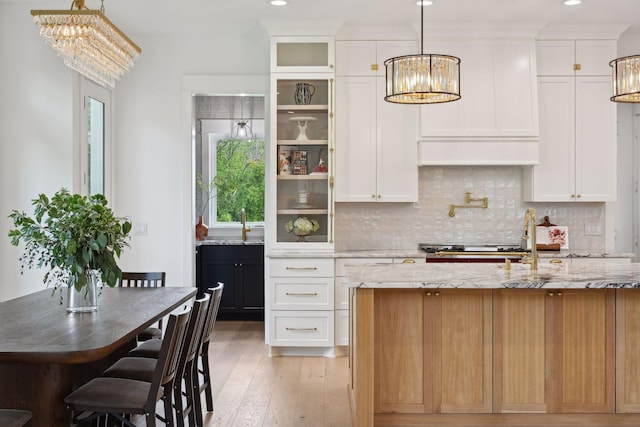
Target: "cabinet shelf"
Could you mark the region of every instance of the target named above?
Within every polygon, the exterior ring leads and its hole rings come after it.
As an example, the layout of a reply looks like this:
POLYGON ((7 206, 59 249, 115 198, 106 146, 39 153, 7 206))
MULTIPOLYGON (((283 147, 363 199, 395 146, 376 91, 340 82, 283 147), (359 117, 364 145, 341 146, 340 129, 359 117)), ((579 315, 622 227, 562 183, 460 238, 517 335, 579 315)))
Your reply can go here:
POLYGON ((328 145, 328 140, 284 140, 280 139, 276 141, 278 145, 300 145, 298 146, 307 145, 328 145))
POLYGON ((279 180, 326 180, 328 177, 328 175, 278 175, 277 178, 279 180))
POLYGON ((278 215, 298 215, 302 214, 307 215, 325 215, 328 213, 328 209, 320 209, 308 208, 306 209, 278 209, 277 212, 278 215))
POLYGON ((327 104, 309 104, 305 105, 295 104, 282 104, 277 106, 278 113, 280 113, 284 111, 289 112, 289 111, 294 112, 327 112, 329 108, 327 104))

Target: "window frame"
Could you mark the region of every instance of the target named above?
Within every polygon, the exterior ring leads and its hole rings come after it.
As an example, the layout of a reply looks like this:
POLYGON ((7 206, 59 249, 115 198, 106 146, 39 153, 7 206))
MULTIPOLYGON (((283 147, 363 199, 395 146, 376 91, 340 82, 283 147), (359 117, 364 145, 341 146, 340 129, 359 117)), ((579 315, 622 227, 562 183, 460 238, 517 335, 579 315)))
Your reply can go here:
POLYGON ((73 179, 74 185, 73 192, 84 195, 89 195, 88 181, 89 167, 88 138, 88 122, 87 118, 88 106, 88 97, 104 103, 104 116, 103 131, 104 135, 103 158, 103 177, 104 189, 103 193, 107 200, 111 200, 112 190, 112 175, 111 171, 112 151, 112 117, 113 95, 111 90, 101 86, 94 82, 77 74, 75 83, 74 108, 74 164, 73 179))

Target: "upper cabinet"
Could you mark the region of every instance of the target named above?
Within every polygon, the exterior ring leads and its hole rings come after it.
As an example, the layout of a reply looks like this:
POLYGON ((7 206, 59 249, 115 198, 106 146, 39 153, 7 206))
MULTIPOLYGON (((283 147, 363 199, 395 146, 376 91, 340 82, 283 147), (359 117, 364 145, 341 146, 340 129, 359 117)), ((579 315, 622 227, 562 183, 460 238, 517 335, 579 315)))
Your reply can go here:
POLYGON ((444 104, 424 105, 420 107, 420 164, 533 164, 538 161, 537 140, 539 135, 538 124, 538 106, 536 86, 536 62, 534 37, 493 37, 489 38, 464 38, 445 40, 425 40, 425 52, 455 55, 461 59, 461 100, 444 104))
POLYGON ((537 75, 542 76, 611 76, 610 61, 615 58, 616 50, 616 42, 612 40, 542 40, 537 42, 537 75))
POLYGON ((393 104, 385 101, 385 72, 384 61, 392 57, 416 53, 416 41, 392 41, 344 40, 336 42, 336 176, 335 189, 337 202, 415 202, 418 196, 417 135, 418 106, 393 104))
POLYGON ((271 72, 277 73, 284 72, 334 72, 334 60, 335 56, 334 45, 334 38, 327 36, 280 36, 271 38, 271 58, 275 58, 271 63, 271 72))
POLYGON ((325 70, 333 70, 334 41, 332 37, 318 36, 302 36, 298 37, 272 37, 272 69, 279 72, 271 72, 269 178, 267 201, 267 222, 270 226, 269 239, 269 249, 297 250, 303 243, 305 251, 331 251, 333 247, 333 142, 334 92, 334 74, 325 70))
POLYGON ((608 62, 616 56, 616 40, 543 40, 538 43, 538 62, 539 66, 538 89, 540 108, 540 131, 539 164, 525 170, 523 185, 525 201, 559 202, 578 201, 591 202, 614 201, 616 196, 616 104, 610 101, 611 91, 611 74, 608 62))

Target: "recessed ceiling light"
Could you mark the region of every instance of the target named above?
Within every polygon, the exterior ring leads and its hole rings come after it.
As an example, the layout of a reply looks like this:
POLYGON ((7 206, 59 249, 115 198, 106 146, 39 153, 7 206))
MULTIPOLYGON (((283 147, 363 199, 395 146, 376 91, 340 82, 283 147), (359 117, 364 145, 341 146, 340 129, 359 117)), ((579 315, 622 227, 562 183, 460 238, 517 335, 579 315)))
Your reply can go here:
POLYGON ((434 0, 417 0, 416 3, 419 6, 430 6, 434 4, 434 0))
POLYGON ((270 4, 274 6, 283 6, 287 5, 287 1, 285 0, 269 0, 270 4))
POLYGON ((564 4, 568 6, 573 6, 578 5, 582 3, 582 0, 564 0, 564 4))

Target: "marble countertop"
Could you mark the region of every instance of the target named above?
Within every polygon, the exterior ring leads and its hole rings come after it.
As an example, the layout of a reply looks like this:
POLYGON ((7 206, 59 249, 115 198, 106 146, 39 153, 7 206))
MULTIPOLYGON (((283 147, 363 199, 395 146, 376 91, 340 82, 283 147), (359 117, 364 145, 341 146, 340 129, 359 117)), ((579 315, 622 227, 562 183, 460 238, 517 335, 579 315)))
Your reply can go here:
POLYGON ((460 263, 456 264, 443 263, 389 264, 372 264, 346 265, 345 270, 351 287, 364 288, 459 288, 482 289, 519 288, 543 288, 547 289, 586 288, 596 289, 601 288, 640 288, 640 263, 618 264, 612 265, 595 261, 586 265, 577 266, 569 264, 541 264, 536 272, 531 271, 529 265, 511 264, 509 270, 503 263, 477 264, 460 263))
POLYGON ((245 240, 237 239, 207 239, 203 241, 196 241, 196 246, 209 245, 264 245, 264 241, 260 239, 249 239, 245 240))
MULTIPOLYGON (((336 252, 335 257, 338 258, 425 258, 426 254, 422 250, 416 249, 391 249, 387 250, 381 249, 379 250, 356 250, 336 252)), ((633 253, 613 253, 589 251, 580 251, 563 250, 559 251, 538 251, 539 258, 631 258, 635 256, 633 253)))

